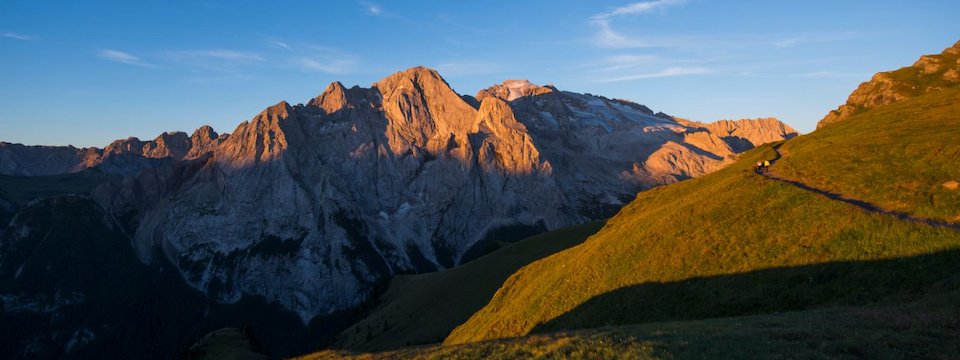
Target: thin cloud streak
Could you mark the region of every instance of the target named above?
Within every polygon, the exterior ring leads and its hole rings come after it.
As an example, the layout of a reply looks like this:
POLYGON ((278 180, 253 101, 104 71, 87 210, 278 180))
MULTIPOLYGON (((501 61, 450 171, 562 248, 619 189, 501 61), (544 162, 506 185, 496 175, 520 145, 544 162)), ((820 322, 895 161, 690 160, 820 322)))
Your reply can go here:
POLYGON ((170 52, 171 55, 182 58, 204 58, 213 59, 236 62, 259 62, 265 59, 259 54, 252 52, 248 52, 223 49, 211 49, 209 50, 199 50, 177 51, 170 52))
POLYGON ((149 67, 154 66, 143 61, 141 58, 126 52, 121 51, 113 49, 103 49, 98 52, 98 56, 104 59, 115 62, 120 63, 139 66, 144 67, 149 67))
POLYGON ((381 17, 385 17, 391 15, 385 11, 380 5, 370 2, 365 1, 361 1, 360 4, 364 6, 368 13, 374 16, 381 17))
POLYGON ((614 30, 610 22, 614 18, 627 15, 636 15, 650 12, 681 4, 686 0, 657 0, 653 1, 640 2, 617 8, 611 11, 595 15, 589 18, 590 22, 599 29, 595 35, 597 44, 604 47, 623 48, 653 47, 665 45, 663 41, 651 41, 648 39, 632 39, 614 30))
POLYGON ((450 62, 438 64, 432 67, 445 76, 460 76, 485 75, 502 73, 505 71, 505 67, 498 63, 482 61, 472 61, 468 62, 450 62))
POLYGON ((773 46, 779 48, 790 48, 796 46, 805 44, 824 43, 836 42, 850 40, 856 38, 857 34, 854 32, 849 31, 835 34, 807 35, 797 36, 773 41, 773 46))
POLYGON ((358 61, 356 55, 333 47, 310 43, 285 42, 287 49, 291 54, 282 60, 287 64, 300 69, 302 71, 315 72, 319 72, 331 74, 344 74, 356 72, 358 61))
POLYGON ((303 70, 326 73, 333 74, 342 74, 350 72, 355 68, 355 61, 347 59, 336 59, 324 58, 320 59, 305 57, 295 58, 294 62, 300 66, 303 70))
POLYGON ((634 80, 657 78, 681 76, 691 75, 708 74, 713 72, 712 70, 705 68, 696 68, 672 67, 657 72, 637 74, 633 75, 612 78, 599 80, 601 82, 618 82, 634 80))
POLYGON ((845 73, 829 71, 814 71, 806 73, 800 75, 801 77, 810 78, 869 78, 871 74, 865 73, 845 73))
POLYGON ((286 42, 278 40, 273 40, 269 42, 270 45, 277 48, 281 48, 287 50, 291 50, 291 45, 286 42))
POLYGON ((200 49, 198 50, 178 50, 165 52, 166 58, 170 63, 179 66, 183 66, 197 70, 207 70, 228 73, 233 73, 238 72, 241 68, 256 65, 265 62, 265 58, 260 54, 255 52, 226 49, 200 49))
POLYGON ((617 8, 609 12, 599 14, 592 17, 594 19, 607 19, 618 16, 640 14, 649 12, 667 7, 684 3, 686 0, 656 0, 654 1, 640 2, 617 8))
POLYGON ((19 33, 11 32, 5 32, 1 34, 4 37, 22 41, 31 41, 35 39, 33 36, 28 35, 19 33))

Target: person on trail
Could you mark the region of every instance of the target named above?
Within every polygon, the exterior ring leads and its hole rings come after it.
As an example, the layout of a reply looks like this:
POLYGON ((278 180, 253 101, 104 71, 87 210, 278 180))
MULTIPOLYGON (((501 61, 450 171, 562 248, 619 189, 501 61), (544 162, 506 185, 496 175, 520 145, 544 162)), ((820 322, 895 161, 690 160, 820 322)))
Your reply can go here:
POLYGON ((763 163, 759 161, 758 161, 756 165, 756 167, 755 172, 759 174, 760 173, 763 171, 763 163))
POLYGON ((766 159, 763 163, 763 166, 764 172, 769 172, 770 162, 767 160, 766 159))

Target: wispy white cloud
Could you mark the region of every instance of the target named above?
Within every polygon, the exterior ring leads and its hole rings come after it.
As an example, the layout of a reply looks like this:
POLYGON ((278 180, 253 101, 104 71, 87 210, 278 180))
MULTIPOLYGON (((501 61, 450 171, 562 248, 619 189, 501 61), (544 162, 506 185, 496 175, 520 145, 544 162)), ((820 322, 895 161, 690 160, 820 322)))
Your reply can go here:
POLYGON ((212 59, 235 62, 257 62, 265 60, 260 54, 252 52, 223 49, 210 49, 208 50, 199 50, 177 51, 170 52, 170 54, 180 58, 201 58, 212 59))
POLYGON ((803 44, 836 42, 850 40, 856 38, 857 34, 851 31, 843 32, 829 34, 814 34, 800 35, 782 38, 774 41, 773 46, 780 48, 788 48, 803 44))
POLYGON ((98 56, 104 59, 111 61, 130 65, 134 65, 138 66, 147 67, 154 66, 144 61, 144 60, 139 57, 126 52, 121 51, 113 49, 103 49, 98 52, 98 56))
POLYGON ((366 9, 368 13, 374 16, 381 17, 385 17, 391 15, 385 11, 383 7, 377 4, 371 2, 365 1, 361 1, 360 4, 366 9))
POLYGON ((290 49, 290 45, 285 42, 281 41, 273 41, 272 44, 276 47, 289 50, 290 49))
POLYGON ((265 61, 264 57, 256 52, 225 49, 201 49, 197 50, 182 50, 168 51, 165 53, 167 60, 174 64, 200 69, 210 70, 224 72, 236 72, 240 67, 255 65, 265 61))
POLYGON ((609 56, 602 61, 603 67, 598 70, 603 71, 614 71, 633 68, 640 66, 653 64, 661 59, 657 56, 648 54, 635 55, 637 54, 621 54, 619 55, 609 56))
POLYGON ((656 0, 635 3, 614 9, 608 12, 601 13, 590 17, 590 22, 597 28, 597 32, 595 36, 596 43, 601 46, 619 48, 651 47, 664 45, 666 42, 649 39, 630 38, 618 32, 612 27, 611 23, 614 18, 629 15, 635 15, 647 13, 657 10, 684 3, 686 0, 656 0))
POLYGON ((656 78, 680 76, 703 74, 708 74, 714 72, 708 68, 696 67, 673 67, 654 72, 642 73, 604 79, 598 80, 601 82, 615 82, 635 80, 656 78))
POLYGON ((329 73, 330 74, 343 74, 355 72, 357 69, 358 60, 355 54, 332 47, 311 43, 288 43, 290 52, 293 54, 287 60, 302 71, 329 73))
POLYGON ((5 32, 1 34, 3 37, 24 41, 30 41, 35 40, 35 37, 30 35, 23 34, 14 32, 5 32))
POLYGON ((504 72, 505 68, 503 65, 495 62, 485 61, 468 61, 464 62, 450 62, 438 64, 433 66, 440 73, 445 76, 456 76, 479 75, 495 74, 504 72))
POLYGON ((607 19, 618 16, 627 15, 632 15, 645 13, 675 5, 681 4, 685 2, 685 0, 656 0, 652 1, 639 2, 620 7, 608 12, 595 15, 591 18, 596 19, 607 19))
POLYGON ((866 73, 835 72, 833 71, 814 71, 812 72, 804 73, 799 76, 809 78, 866 78, 870 77, 870 74, 866 73))
POLYGON ((303 70, 333 74, 342 74, 350 72, 355 68, 355 61, 351 59, 339 59, 322 56, 320 57, 299 57, 294 60, 303 70))

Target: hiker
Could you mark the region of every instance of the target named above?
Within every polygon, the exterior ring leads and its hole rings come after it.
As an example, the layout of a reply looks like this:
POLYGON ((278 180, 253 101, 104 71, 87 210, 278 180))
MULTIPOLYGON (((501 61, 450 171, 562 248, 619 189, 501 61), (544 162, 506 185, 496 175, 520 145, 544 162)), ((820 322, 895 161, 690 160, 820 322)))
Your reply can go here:
POLYGON ((763 163, 759 161, 758 161, 756 165, 756 173, 760 174, 763 170, 763 163))
POLYGON ((763 166, 764 172, 769 172, 770 162, 767 160, 766 159, 763 163, 763 166))

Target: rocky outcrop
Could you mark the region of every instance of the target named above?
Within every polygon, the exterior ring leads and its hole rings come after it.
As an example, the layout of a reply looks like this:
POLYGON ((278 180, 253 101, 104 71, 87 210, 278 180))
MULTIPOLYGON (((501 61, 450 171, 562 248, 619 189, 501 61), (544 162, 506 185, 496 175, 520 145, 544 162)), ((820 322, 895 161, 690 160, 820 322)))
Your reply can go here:
POLYGON ((527 80, 507 80, 502 83, 491 87, 487 89, 480 90, 476 96, 477 101, 481 101, 485 98, 490 97, 496 97, 507 101, 511 101, 523 97, 540 95, 557 90, 550 85, 543 87, 534 84, 527 80))
POLYGON ((818 128, 822 127, 831 123, 841 121, 864 111, 944 88, 960 85, 960 40, 952 46, 946 49, 940 54, 923 56, 911 66, 888 72, 876 73, 871 80, 860 84, 856 90, 849 96, 845 104, 827 114, 818 124, 818 128))
MULTIPOLYGON (((704 129, 708 133, 719 138, 729 146, 730 150, 734 153, 742 152, 763 144, 790 138, 796 135, 797 131, 775 118, 767 118, 732 120, 720 120, 709 123, 696 122, 677 118, 678 122, 692 128, 704 129)), ((703 149, 718 154, 724 150, 716 147, 716 151, 701 147, 703 149)), ((703 143, 703 140, 693 139, 688 139, 688 142, 703 143)))

